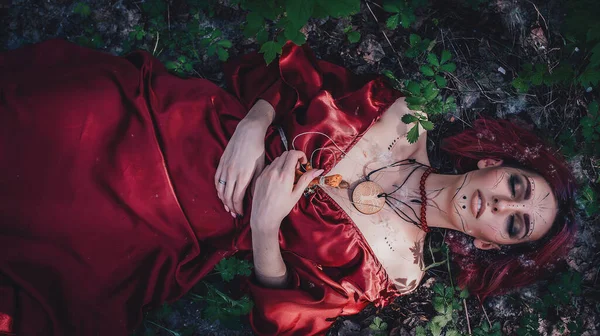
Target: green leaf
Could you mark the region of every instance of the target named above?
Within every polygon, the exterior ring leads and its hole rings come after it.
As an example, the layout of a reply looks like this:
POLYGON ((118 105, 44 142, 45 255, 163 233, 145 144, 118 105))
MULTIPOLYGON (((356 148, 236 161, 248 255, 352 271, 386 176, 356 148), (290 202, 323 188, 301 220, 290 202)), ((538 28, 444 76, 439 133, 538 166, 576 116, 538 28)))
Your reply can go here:
POLYGON ((424 105, 427 101, 425 98, 421 97, 407 97, 405 100, 407 104, 412 105, 424 105))
POLYGON ((298 30, 290 30, 286 28, 284 31, 284 35, 286 39, 291 41, 295 43, 297 45, 303 45, 306 41, 306 37, 303 33, 298 30))
POLYGON ((410 43, 411 47, 414 47, 419 44, 422 40, 420 36, 416 34, 411 34, 409 38, 410 43))
POLYGON ((276 57, 278 53, 279 55, 282 51, 282 45, 274 41, 269 41, 267 42, 261 46, 261 48, 259 52, 264 54, 264 57, 267 64, 270 64, 276 57))
POLYGON ((421 326, 417 326, 416 329, 416 336, 425 336, 427 335, 426 332, 425 328, 421 326))
POLYGON ((430 330, 433 336, 440 336, 442 331, 442 327, 436 324, 432 323, 431 324, 430 330))
POLYGON ((437 97, 439 93, 439 89, 432 84, 434 83, 430 83, 433 85, 429 85, 425 87, 423 97, 428 101, 430 101, 437 97))
POLYGON ((417 123, 416 125, 411 128, 407 134, 407 139, 410 144, 411 144, 415 143, 418 139, 419 135, 419 128, 418 130, 419 124, 417 123))
POLYGON ((248 261, 232 257, 230 258, 226 258, 220 261, 215 267, 215 271, 217 271, 225 282, 231 281, 237 275, 249 276, 251 273, 251 265, 248 261))
POLYGON ((447 64, 443 64, 440 68, 441 70, 446 72, 450 72, 450 73, 455 71, 456 69, 456 64, 454 63, 445 63, 447 64))
POLYGON ((261 29, 256 35, 256 40, 258 44, 262 45, 268 41, 269 35, 267 30, 265 29, 261 29))
POLYGON ((444 286, 440 283, 435 283, 433 289, 434 293, 438 294, 439 295, 444 295, 444 286))
POLYGON ((168 70, 173 70, 177 69, 179 65, 177 65, 179 64, 173 61, 167 61, 165 65, 168 70))
POLYGON ((461 299, 465 299, 469 297, 469 293, 467 289, 465 288, 466 289, 462 289, 459 295, 459 296, 461 299))
POLYGON ((416 18, 413 12, 409 12, 403 11, 404 12, 400 13, 401 19, 401 25, 404 27, 402 28, 408 29, 412 23, 416 20, 416 18))
POLYGON ((285 0, 285 6, 287 17, 291 25, 292 26, 287 27, 295 30, 299 30, 307 23, 313 12, 314 6, 314 0, 285 0))
POLYGON ((360 0, 337 0, 335 1, 319 1, 318 4, 320 8, 328 15, 332 17, 337 18, 349 16, 358 13, 360 10, 360 0))
POLYGON ((255 12, 249 12, 246 17, 246 25, 244 29, 244 35, 247 37, 251 37, 255 35, 260 31, 264 29, 265 22, 263 16, 255 12))
POLYGON ((384 75, 390 79, 397 80, 392 71, 385 69, 387 70, 383 70, 382 73, 384 75))
POLYGON ((429 63, 430 64, 436 67, 439 67, 440 65, 440 63, 436 55, 432 53, 430 53, 427 55, 427 59, 429 63))
POLYGON ((208 56, 212 56, 216 54, 217 45, 215 44, 211 44, 207 49, 207 54, 208 56))
POLYGON ((455 292, 453 287, 446 287, 445 292, 445 296, 448 300, 449 299, 453 297, 455 292))
POLYGON ((435 311, 441 314, 445 314, 446 312, 446 306, 444 301, 442 297, 434 297, 432 302, 434 307, 435 311))
POLYGON ((596 101, 592 101, 588 106, 588 112, 593 116, 598 116, 599 106, 598 102, 596 101))
POLYGON ((398 14, 394 14, 396 15, 393 15, 386 20, 386 27, 391 30, 393 30, 397 28, 400 22, 400 15, 398 14))
POLYGON ((411 114, 404 114, 401 119, 405 124, 409 124, 418 121, 418 118, 415 116, 411 114))
POLYGON ((409 92, 414 96, 419 96, 421 93, 421 87, 418 83, 413 81, 409 81, 406 87, 409 92))
POLYGON ((387 12, 394 13, 398 13, 402 10, 394 3, 390 3, 389 1, 386 1, 383 6, 383 9, 387 12))
POLYGON ((74 13, 79 15, 85 18, 91 15, 91 10, 89 5, 83 2, 78 2, 75 6, 73 10, 74 13))
POLYGON ((439 75, 436 75, 435 78, 436 84, 437 84, 439 88, 445 88, 447 85, 447 80, 443 77, 439 75))
POLYGON ((426 76, 430 76, 429 77, 436 75, 435 74, 434 70, 431 67, 424 65, 420 67, 420 71, 426 76))
POLYGON ((355 43, 359 41, 361 37, 361 36, 360 32, 356 31, 352 31, 348 33, 347 36, 350 43, 355 43))
POLYGON ((222 48, 217 48, 217 54, 220 61, 227 61, 229 54, 227 50, 222 48))
POLYGON ((431 321, 432 323, 438 325, 443 328, 444 327, 446 326, 449 321, 446 315, 436 315, 438 316, 434 316, 431 321))
POLYGON ((460 336, 460 334, 457 330, 451 329, 452 330, 447 330, 445 335, 448 336, 460 336))
POLYGON ((441 54, 441 59, 440 63, 443 64, 444 64, 452 58, 452 57, 451 53, 447 50, 443 50, 441 54))
POLYGON ((420 123, 423 128, 428 131, 429 131, 433 130, 434 126, 434 125, 431 121, 425 120, 421 120, 420 123))
POLYGON ((224 48, 231 48, 232 46, 232 42, 229 40, 221 40, 217 42, 218 45, 224 48))

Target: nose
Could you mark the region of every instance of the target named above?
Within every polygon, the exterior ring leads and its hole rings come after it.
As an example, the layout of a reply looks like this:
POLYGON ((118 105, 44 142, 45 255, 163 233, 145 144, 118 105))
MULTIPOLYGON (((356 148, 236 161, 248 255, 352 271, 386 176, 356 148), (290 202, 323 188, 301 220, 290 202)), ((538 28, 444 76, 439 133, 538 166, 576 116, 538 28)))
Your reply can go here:
POLYGON ((524 209, 526 204, 511 199, 507 199, 498 197, 494 197, 492 200, 491 209, 493 213, 495 213, 507 211, 513 211, 519 209, 524 209))

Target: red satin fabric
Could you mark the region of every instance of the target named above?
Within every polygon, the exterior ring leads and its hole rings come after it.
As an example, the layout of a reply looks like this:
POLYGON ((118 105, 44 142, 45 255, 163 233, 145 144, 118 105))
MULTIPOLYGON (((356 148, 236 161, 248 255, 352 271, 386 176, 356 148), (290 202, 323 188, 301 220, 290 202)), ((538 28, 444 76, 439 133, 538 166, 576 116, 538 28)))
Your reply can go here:
MULTIPOLYGON (((304 131, 319 131, 327 134, 347 151, 400 95, 377 78, 357 78, 338 66, 314 59, 308 49, 286 45, 280 63, 265 67, 260 55, 252 54, 230 64, 227 71, 234 96, 201 78, 184 80, 168 74, 164 67, 146 52, 137 52, 121 58, 86 49, 61 41, 52 41, 0 54, 0 250, 0 332, 22 335, 126 335, 140 322, 142 309, 178 299, 225 257, 240 252, 249 256, 252 248, 249 226, 251 195, 245 195, 245 218, 233 220, 225 211, 215 192, 213 177, 221 155, 238 122, 258 97, 268 100, 277 108, 277 123, 282 125, 289 141, 304 131)), ((251 315, 252 326, 259 335, 302 335, 323 334, 338 315, 358 313, 370 300, 382 305, 398 293, 354 224, 332 199, 320 190, 315 194, 301 199, 281 226, 280 244, 292 278, 289 289, 267 289, 250 281, 248 285, 256 305, 251 315)), ((326 137, 312 135, 298 137, 295 147, 308 153, 319 147, 335 148, 326 137)), ((266 135, 267 156, 270 161, 285 151, 278 132, 273 126, 266 135)), ((324 149, 314 155, 314 166, 330 170, 340 155, 324 149)))

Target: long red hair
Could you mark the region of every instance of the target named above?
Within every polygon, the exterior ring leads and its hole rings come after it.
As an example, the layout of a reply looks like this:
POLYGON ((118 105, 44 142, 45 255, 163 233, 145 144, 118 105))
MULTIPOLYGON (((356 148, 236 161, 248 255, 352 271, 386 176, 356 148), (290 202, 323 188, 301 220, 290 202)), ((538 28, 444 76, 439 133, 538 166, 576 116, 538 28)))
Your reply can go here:
POLYGON ((502 159, 507 166, 518 167, 538 173, 549 183, 558 202, 558 214, 550 231, 538 241, 503 247, 499 250, 481 251, 473 247, 471 238, 459 232, 450 232, 446 237, 446 242, 452 252, 452 258, 460 267, 458 278, 459 286, 468 288, 470 292, 484 298, 490 295, 502 294, 511 289, 529 285, 553 269, 559 260, 566 255, 575 235, 576 229, 574 205, 575 180, 562 155, 531 132, 504 120, 479 119, 474 122, 474 128, 445 139, 442 148, 454 158, 456 167, 463 172, 475 169, 479 159, 491 158, 502 159))

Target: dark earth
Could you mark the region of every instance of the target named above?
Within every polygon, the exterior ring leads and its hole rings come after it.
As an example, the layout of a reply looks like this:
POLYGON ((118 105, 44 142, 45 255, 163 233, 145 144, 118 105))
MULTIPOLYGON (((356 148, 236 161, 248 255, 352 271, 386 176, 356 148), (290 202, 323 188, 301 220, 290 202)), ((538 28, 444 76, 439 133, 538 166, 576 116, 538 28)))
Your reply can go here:
MULTIPOLYGON (((472 1, 433 1, 427 8, 416 10, 416 21, 408 28, 387 29, 384 24, 389 14, 384 12, 377 1, 362 2, 360 12, 348 18, 311 19, 303 29, 308 42, 318 57, 345 66, 357 74, 380 73, 387 69, 400 79, 416 79, 424 57, 411 59, 404 56, 411 32, 433 40, 434 50, 450 50, 458 69, 448 77, 448 84, 444 92, 457 98, 457 110, 434 118, 435 129, 430 132, 428 147, 433 165, 452 173, 450 161, 440 152, 438 144, 442 138, 468 127, 479 116, 506 118, 532 130, 561 147, 559 134, 576 129, 594 92, 575 85, 568 87, 540 87, 527 93, 518 93, 511 84, 524 63, 553 63, 560 57, 564 43, 561 27, 566 14, 566 1, 520 1, 516 0, 472 1), (350 43, 343 29, 350 26, 362 35, 358 42, 350 43)), ((243 36, 241 27, 246 13, 228 0, 212 1, 209 7, 196 15, 190 14, 191 5, 186 0, 166 0, 168 29, 160 36, 148 34, 137 40, 130 33, 148 26, 149 15, 142 10, 144 0, 0 0, 0 52, 54 38, 65 39, 117 55, 139 48, 152 52, 164 62, 176 60, 183 46, 168 47, 169 41, 190 22, 198 21, 200 26, 219 29, 232 44, 229 52, 232 57, 258 49, 257 41, 243 36), (89 6, 90 14, 82 15, 75 8, 82 3, 89 6)), ((480 302, 477 297, 471 296, 459 304, 467 308, 457 312, 456 327, 461 334, 488 335, 481 327, 499 322, 503 335, 599 335, 600 287, 598 281, 600 269, 600 228, 597 216, 587 216, 580 210, 580 229, 572 250, 563 264, 551 271, 551 276, 531 286, 480 302), (539 328, 523 334, 524 319, 535 314, 535 304, 552 290, 552 286, 564 272, 577 272, 583 279, 577 291, 567 288, 569 304, 557 304, 538 320, 539 328), (578 321, 579 331, 564 327, 573 321, 578 321)), ((436 315, 432 302, 434 283, 450 285, 452 269, 445 264, 429 269, 419 289, 384 308, 368 307, 358 315, 337 318, 329 335, 416 335, 418 326, 423 326, 436 315), (379 331, 371 327, 376 316, 388 324, 379 331)), ((234 321, 222 322, 202 318, 204 304, 188 295, 175 303, 150 311, 136 334, 143 335, 253 335, 245 316, 234 321)), ((201 61, 195 63, 189 75, 208 79, 224 86, 222 64, 215 54, 210 56, 192 40, 189 42, 201 61)), ((579 182, 583 184, 598 181, 600 164, 598 153, 570 156, 569 162, 579 182)), ((432 246, 439 246, 445 233, 439 230, 430 236, 432 246)), ((219 278, 207 280, 219 284, 219 278)), ((436 262, 444 258, 439 254, 436 262)))

